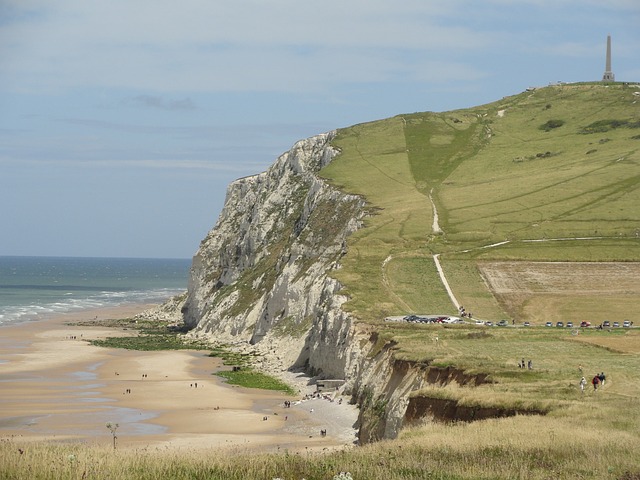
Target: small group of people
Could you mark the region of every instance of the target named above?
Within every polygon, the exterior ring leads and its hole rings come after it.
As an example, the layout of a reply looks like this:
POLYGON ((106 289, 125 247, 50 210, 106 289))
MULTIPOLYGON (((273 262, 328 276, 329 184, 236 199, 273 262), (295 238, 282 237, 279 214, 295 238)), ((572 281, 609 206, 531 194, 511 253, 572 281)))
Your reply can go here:
MULTIPOLYGON (((598 374, 595 374, 591 381, 595 392, 600 385, 604 387, 606 380, 606 375, 602 372, 598 374)), ((580 385, 581 391, 583 394, 587 382, 584 376, 580 379, 580 385)))
POLYGON ((519 368, 524 369, 526 368, 530 370, 533 369, 533 364, 531 358, 526 364, 524 358, 522 358, 520 362, 518 364, 519 368))
POLYGON ((464 306, 460 305, 459 308, 459 312, 460 316, 464 318, 467 317, 470 319, 472 318, 472 313, 470 312, 466 312, 464 306))
POLYGON ((606 375, 602 372, 600 373, 595 375, 592 380, 592 384, 594 388, 594 391, 597 390, 598 386, 601 385, 604 387, 606 379, 606 375))

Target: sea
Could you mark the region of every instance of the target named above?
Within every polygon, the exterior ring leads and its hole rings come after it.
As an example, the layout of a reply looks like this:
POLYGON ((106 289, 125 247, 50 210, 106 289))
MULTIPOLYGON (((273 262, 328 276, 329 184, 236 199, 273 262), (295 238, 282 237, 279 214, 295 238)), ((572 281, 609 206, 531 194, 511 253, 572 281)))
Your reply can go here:
POLYGON ((0 256, 0 325, 43 319, 59 314, 75 311, 132 304, 160 303, 186 291, 191 260, 185 259, 110 258, 53 257, 0 256))

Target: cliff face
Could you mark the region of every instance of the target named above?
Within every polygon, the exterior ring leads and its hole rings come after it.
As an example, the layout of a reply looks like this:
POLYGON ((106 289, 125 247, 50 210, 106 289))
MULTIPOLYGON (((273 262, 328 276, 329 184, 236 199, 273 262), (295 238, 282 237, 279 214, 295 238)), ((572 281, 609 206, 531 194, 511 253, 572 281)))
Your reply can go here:
MULTIPOLYGON (((375 331, 371 336, 367 355, 361 358, 360 366, 354 379, 352 392, 353 400, 360 405, 359 424, 360 428, 359 437, 361 443, 368 443, 387 438, 395 438, 405 424, 415 424, 425 417, 438 421, 473 420, 467 417, 456 417, 455 413, 462 410, 446 410, 443 414, 434 407, 437 401, 424 396, 413 396, 412 392, 419 390, 427 386, 443 387, 453 383, 463 387, 473 388, 492 381, 484 374, 469 374, 453 367, 437 367, 425 362, 408 361, 399 359, 395 356, 394 342, 388 342, 376 349, 377 335, 375 331)), ((483 418, 479 413, 477 419, 490 417, 487 412, 483 418)), ((500 412, 496 416, 505 416, 500 412)))
POLYGON ((335 131, 298 142, 290 151, 280 156, 267 172, 237 180, 229 186, 224 207, 216 225, 202 242, 193 260, 187 298, 183 308, 184 320, 194 336, 212 336, 223 342, 248 342, 276 350, 284 368, 305 367, 308 372, 326 377, 343 378, 352 367, 357 356, 344 347, 354 336, 350 317, 339 308, 346 299, 338 293, 340 286, 327 275, 332 269, 339 268, 339 260, 345 252, 347 236, 360 227, 365 204, 361 198, 338 191, 315 174, 339 153, 329 145, 335 131))

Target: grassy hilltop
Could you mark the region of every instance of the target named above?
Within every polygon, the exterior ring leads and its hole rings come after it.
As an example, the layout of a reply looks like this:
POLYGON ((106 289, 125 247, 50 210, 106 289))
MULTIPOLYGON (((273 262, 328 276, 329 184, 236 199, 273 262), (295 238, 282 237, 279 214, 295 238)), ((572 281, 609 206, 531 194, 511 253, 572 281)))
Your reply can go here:
POLYGON ((493 383, 476 387, 434 386, 413 395, 450 401, 474 409, 513 409, 547 414, 447 426, 433 424, 406 430, 394 444, 393 457, 403 457, 395 469, 406 473, 391 478, 426 478, 424 472, 433 469, 433 478, 592 478, 640 479, 640 333, 637 328, 590 329, 544 328, 546 321, 592 322, 632 320, 639 325, 640 293, 640 102, 639 87, 593 83, 549 87, 525 92, 482 107, 450 112, 403 115, 342 130, 334 143, 343 153, 321 173, 347 192, 362 194, 369 202, 371 214, 366 227, 351 237, 343 268, 336 273, 350 299, 345 308, 378 333, 378 344, 393 347, 395 357, 441 367, 454 366, 470 374, 488 374, 493 383), (384 322, 386 316, 435 313, 458 314, 436 270, 433 255, 438 254, 446 277, 458 302, 477 318, 515 322, 516 329, 468 325, 439 326, 384 322), (601 371, 608 373, 605 389, 580 391, 579 380, 583 374, 588 380, 601 371), (416 467, 403 454, 409 449, 430 459, 416 467), (523 358, 533 360, 534 370, 520 369, 516 363, 523 358))
MULTIPOLYGON (((374 322, 392 314, 457 312, 437 275, 432 255, 441 254, 443 269, 459 302, 480 318, 543 321, 619 318, 638 308, 639 285, 629 288, 628 281, 597 295, 581 295, 570 276, 573 267, 548 271, 539 262, 534 272, 516 272, 520 282, 506 285, 499 277, 514 277, 513 267, 505 261, 566 262, 631 262, 640 260, 640 97, 633 94, 638 88, 597 83, 555 86, 529 91, 481 107, 442 113, 414 113, 340 130, 336 143, 343 153, 321 173, 346 191, 363 195, 369 201, 372 215, 366 227, 351 238, 343 269, 337 274, 352 299, 346 306, 361 320, 374 322), (536 290, 541 278, 554 280, 554 292, 536 290), (434 204, 441 232, 433 230, 434 204), (509 241, 493 248, 483 247, 509 241)), ((582 274, 582 292, 600 291, 600 278, 615 281, 629 277, 629 272, 599 271, 604 267, 592 263, 587 271, 596 284, 590 284, 582 274)), ((640 270, 630 266, 637 278, 640 270)))

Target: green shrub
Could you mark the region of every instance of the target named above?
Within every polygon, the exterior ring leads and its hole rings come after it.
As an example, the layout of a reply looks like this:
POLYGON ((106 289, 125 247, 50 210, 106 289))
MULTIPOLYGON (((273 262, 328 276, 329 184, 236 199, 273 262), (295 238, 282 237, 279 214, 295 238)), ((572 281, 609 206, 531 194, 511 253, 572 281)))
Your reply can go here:
POLYGON ((613 119, 607 119, 605 120, 599 120, 588 125, 582 128, 578 133, 584 134, 597 133, 601 133, 618 128, 624 127, 627 128, 640 128, 640 121, 623 120, 613 119))
POLYGON ((270 390, 281 391, 291 395, 295 393, 290 386, 279 380, 263 373, 249 369, 239 369, 237 370, 217 372, 216 375, 227 379, 227 383, 248 388, 256 388, 270 390))
POLYGON ((564 120, 556 119, 552 119, 539 126, 539 129, 548 132, 554 129, 561 127, 565 122, 564 120))

